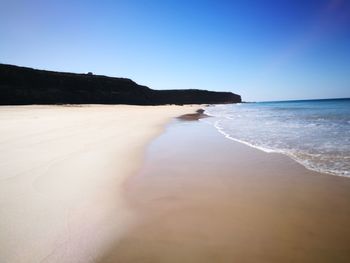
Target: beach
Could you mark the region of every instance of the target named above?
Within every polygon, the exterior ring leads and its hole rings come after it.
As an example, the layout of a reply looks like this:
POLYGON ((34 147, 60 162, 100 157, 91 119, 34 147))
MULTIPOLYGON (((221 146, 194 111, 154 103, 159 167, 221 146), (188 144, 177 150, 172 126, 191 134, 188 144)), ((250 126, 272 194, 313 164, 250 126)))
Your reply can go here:
POLYGON ((278 1, 274 0, 254 1, 18 1, 1 1, 0 15, 1 49, 0 72, 0 263, 350 263, 350 0, 278 1))
POLYGON ((168 126, 166 131, 151 143, 147 150, 145 162, 137 176, 132 176, 127 179, 125 185, 125 196, 141 221, 123 236, 99 262, 297 262, 350 262, 350 182, 349 178, 324 174, 309 170, 285 155, 264 152, 226 138, 204 120, 187 122, 177 120, 168 126))
POLYGON ((0 262, 95 262, 104 252, 109 245, 117 240, 134 222, 133 212, 122 196, 122 184, 125 178, 136 173, 143 159, 144 150, 149 141, 161 133, 165 124, 172 118, 185 113, 190 113, 197 108, 189 106, 159 106, 155 107, 91 105, 79 106, 37 106, 4 106, 0 108, 0 249, 0 262))
POLYGON ((260 262, 350 262, 350 179, 309 170, 287 156, 277 153, 267 153, 226 138, 210 124, 211 118, 201 112, 194 114, 201 106, 112 106, 102 105, 68 106, 12 106, 0 108, 0 166, 1 172, 0 207, 0 262, 7 262, 260 262))

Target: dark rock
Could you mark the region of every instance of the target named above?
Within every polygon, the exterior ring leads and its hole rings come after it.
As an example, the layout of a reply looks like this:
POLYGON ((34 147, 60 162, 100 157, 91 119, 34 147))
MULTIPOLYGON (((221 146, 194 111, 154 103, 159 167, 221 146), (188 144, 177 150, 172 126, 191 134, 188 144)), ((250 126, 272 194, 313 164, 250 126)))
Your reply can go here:
POLYGON ((124 78, 118 78, 89 74, 80 74, 48 71, 10 65, 0 64, 0 105, 50 104, 130 104, 135 105, 190 104, 211 104, 234 103, 242 102, 240 96, 230 92, 216 92, 204 90, 153 90, 145 86, 139 85, 131 80, 124 78))
POLYGON ((205 114, 205 110, 203 109, 199 109, 195 112, 197 113, 186 114, 179 116, 178 119, 184 121, 196 121, 200 119, 210 117, 209 115, 205 114))

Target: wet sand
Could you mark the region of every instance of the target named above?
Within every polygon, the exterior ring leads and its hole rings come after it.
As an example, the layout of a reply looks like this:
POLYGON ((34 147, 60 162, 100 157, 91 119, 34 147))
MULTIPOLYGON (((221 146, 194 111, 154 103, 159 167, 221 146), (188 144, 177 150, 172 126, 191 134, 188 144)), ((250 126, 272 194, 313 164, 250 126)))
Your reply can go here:
POLYGON ((145 162, 138 175, 129 177, 124 184, 124 196, 138 219, 136 224, 97 261, 104 262, 243 262, 350 262, 350 178, 338 177, 310 171, 284 155, 279 154, 265 153, 225 138, 204 121, 184 122, 178 120, 169 125, 165 133, 160 136, 149 146, 145 162))
POLYGON ((128 106, 87 105, 83 106, 0 106, 0 262, 8 263, 69 262, 94 262, 108 249, 110 244, 114 244, 135 221, 133 212, 121 194, 123 181, 129 176, 137 172, 142 161, 145 147, 151 139, 160 134, 169 120, 182 114, 194 112, 197 107, 183 106, 162 106, 152 107, 128 106))

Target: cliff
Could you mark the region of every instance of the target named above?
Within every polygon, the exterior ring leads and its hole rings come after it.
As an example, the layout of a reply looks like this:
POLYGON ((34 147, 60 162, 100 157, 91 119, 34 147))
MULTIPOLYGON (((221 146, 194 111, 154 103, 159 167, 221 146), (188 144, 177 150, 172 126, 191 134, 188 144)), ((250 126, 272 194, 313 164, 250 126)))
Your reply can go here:
POLYGON ((131 80, 124 78, 117 78, 90 74, 80 74, 48 71, 10 65, 0 64, 0 105, 50 104, 121 104, 144 105, 181 104, 207 104, 236 103, 241 102, 241 97, 231 92, 217 92, 191 89, 187 90, 153 90, 145 86, 139 85, 131 80))

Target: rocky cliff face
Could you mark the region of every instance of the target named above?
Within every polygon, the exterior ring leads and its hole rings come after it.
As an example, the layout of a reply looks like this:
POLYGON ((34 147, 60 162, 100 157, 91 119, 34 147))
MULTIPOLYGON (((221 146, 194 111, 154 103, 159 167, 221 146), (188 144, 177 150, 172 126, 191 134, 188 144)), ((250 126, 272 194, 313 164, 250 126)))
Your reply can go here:
POLYGON ((145 86, 139 85, 130 79, 109 77, 90 74, 80 74, 57 72, 34 69, 3 64, 0 64, 0 105, 46 104, 121 104, 144 105, 181 104, 204 104, 237 103, 242 101, 239 95, 229 92, 215 92, 203 90, 153 90, 145 86))

